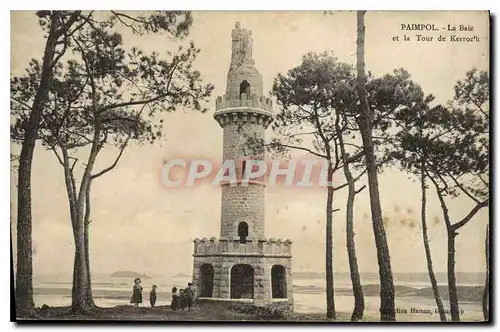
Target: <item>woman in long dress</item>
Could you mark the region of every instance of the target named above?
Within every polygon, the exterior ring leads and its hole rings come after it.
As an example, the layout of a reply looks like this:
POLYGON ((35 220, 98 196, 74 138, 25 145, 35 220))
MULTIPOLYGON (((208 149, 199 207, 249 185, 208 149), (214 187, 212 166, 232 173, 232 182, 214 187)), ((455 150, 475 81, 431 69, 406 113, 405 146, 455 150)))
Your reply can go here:
POLYGON ((172 296, 171 309, 174 310, 178 310, 179 308, 179 295, 176 287, 173 287, 172 290, 172 296))
POLYGON ((142 291, 141 280, 140 278, 136 278, 134 281, 133 292, 132 299, 131 297, 130 303, 134 304, 136 306, 134 307, 138 307, 139 303, 142 303, 142 291))

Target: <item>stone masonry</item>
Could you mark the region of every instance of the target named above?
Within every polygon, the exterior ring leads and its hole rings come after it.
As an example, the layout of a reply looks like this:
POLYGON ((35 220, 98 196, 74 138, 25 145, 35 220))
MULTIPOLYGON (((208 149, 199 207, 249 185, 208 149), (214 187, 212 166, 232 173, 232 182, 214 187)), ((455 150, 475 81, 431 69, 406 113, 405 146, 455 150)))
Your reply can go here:
MULTIPOLYGON (((291 254, 291 240, 266 239, 264 231, 265 227, 265 184, 256 180, 244 185, 239 181, 235 184, 221 184, 221 220, 220 239, 212 238, 194 239, 194 257, 193 280, 198 296, 215 300, 223 300, 249 302, 259 306, 267 305, 273 302, 287 302, 291 307, 293 300, 291 254)), ((232 54, 225 95, 216 99, 216 110, 214 117, 223 130, 223 161, 231 160, 235 162, 238 176, 242 174, 244 159, 264 160, 263 152, 248 149, 248 141, 249 137, 259 140, 265 139, 265 131, 273 120, 272 101, 263 96, 262 76, 255 67, 255 63, 252 57, 252 41, 251 31, 242 29, 237 22, 232 34, 232 54)))

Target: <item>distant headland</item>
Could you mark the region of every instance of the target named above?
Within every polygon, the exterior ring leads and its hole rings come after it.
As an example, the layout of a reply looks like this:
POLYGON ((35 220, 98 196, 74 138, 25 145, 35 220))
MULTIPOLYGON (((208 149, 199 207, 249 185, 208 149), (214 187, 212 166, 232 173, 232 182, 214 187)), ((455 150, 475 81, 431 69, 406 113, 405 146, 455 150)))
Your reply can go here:
POLYGON ((191 276, 191 275, 184 273, 179 273, 173 276, 175 278, 190 278, 191 276))
POLYGON ((111 277, 119 277, 138 278, 152 278, 143 273, 143 274, 137 272, 131 271, 116 271, 111 274, 111 277))

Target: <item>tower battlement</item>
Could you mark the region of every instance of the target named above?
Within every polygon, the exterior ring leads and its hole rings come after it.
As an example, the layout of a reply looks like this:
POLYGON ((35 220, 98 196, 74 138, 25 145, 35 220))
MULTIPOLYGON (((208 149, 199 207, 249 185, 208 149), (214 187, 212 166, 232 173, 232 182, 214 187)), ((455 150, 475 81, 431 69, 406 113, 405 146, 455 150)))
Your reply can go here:
POLYGON ((291 257, 291 246, 292 242, 288 239, 284 240, 280 239, 269 239, 265 240, 261 239, 257 240, 248 240, 244 243, 241 243, 239 239, 228 239, 205 238, 201 239, 196 239, 193 241, 194 245, 194 256, 221 255, 235 255, 260 256, 287 257, 291 257))
POLYGON ((273 103, 271 98, 267 98, 263 96, 260 96, 255 93, 251 94, 250 97, 247 93, 243 93, 239 96, 234 94, 227 94, 223 97, 219 96, 216 100, 216 111, 222 110, 228 108, 243 107, 247 107, 265 110, 272 116, 273 112, 273 103))
POLYGON ((240 98, 234 98, 231 94, 227 95, 223 98, 219 96, 216 100, 216 112, 214 113, 214 117, 223 129, 226 124, 235 122, 261 124, 265 129, 272 122, 274 118, 272 109, 273 105, 272 100, 263 96, 259 96, 253 93, 249 99, 246 93, 242 93, 240 98))

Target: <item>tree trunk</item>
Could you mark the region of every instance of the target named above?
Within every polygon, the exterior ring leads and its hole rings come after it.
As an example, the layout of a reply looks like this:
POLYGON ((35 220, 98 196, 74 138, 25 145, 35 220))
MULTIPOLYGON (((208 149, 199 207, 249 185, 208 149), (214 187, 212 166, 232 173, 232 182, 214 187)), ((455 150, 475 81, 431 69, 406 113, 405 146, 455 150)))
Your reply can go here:
POLYGON ((444 307, 439 291, 436 278, 434 273, 433 268, 431 253, 428 239, 426 217, 426 194, 425 173, 424 169, 425 165, 425 161, 422 157, 421 167, 422 171, 421 176, 421 208, 422 230, 423 240, 425 251, 427 263, 428 272, 432 287, 435 300, 439 311, 439 315, 442 322, 446 322, 446 315, 444 311, 444 307))
POLYGON ((460 322, 460 317, 458 301, 458 295, 456 283, 455 270, 455 238, 457 234, 454 229, 448 229, 448 263, 447 261, 448 269, 448 284, 449 300, 451 316, 452 321, 456 322, 460 322))
POLYGON ((486 268, 486 273, 484 290, 482 304, 484 320, 489 322, 489 265, 490 261, 489 254, 489 225, 487 225, 486 231, 485 246, 486 268))
POLYGON ((24 141, 19 163, 18 188, 17 248, 16 283, 15 296, 16 294, 16 313, 17 317, 27 317, 34 308, 32 277, 32 232, 31 209, 31 165, 34 146, 34 140, 32 141, 33 145, 31 148, 31 141, 26 140, 24 141))
POLYGON ((85 243, 83 222, 78 225, 74 225, 75 254, 73 277, 72 298, 72 308, 73 312, 84 313, 88 311, 89 307, 87 299, 88 279, 88 274, 85 256, 85 243))
POLYGON ((340 151, 342 156, 344 176, 345 176, 348 186, 348 195, 346 207, 346 240, 351 280, 353 289, 354 301, 354 306, 351 321, 355 322, 362 319, 364 311, 364 299, 360 276, 359 274, 354 237, 354 202, 356 193, 355 186, 355 181, 349 168, 348 155, 346 154, 344 142, 339 124, 340 118, 337 114, 336 129, 338 135, 340 151))
MULTIPOLYGON (((90 205, 86 203, 89 198, 92 177, 91 173, 100 149, 99 141, 100 129, 100 121, 98 116, 95 125, 95 129, 93 142, 86 167, 82 176, 81 184, 76 197, 75 209, 76 219, 73 225, 75 240, 75 256, 72 301, 72 310, 79 312, 88 312, 93 305, 93 301, 90 301, 89 297, 91 284, 90 283, 90 271, 88 268, 85 232, 86 224, 85 218, 88 211, 90 214, 90 205), (85 206, 89 210, 84 211, 85 206)), ((94 107, 97 105, 94 99, 94 107)))
POLYGON ((60 12, 56 11, 52 14, 51 20, 51 24, 46 43, 44 52, 40 84, 33 103, 29 120, 27 125, 19 159, 18 182, 18 190, 17 235, 17 254, 16 277, 16 290, 15 288, 17 317, 25 317, 34 309, 32 275, 32 225, 31 202, 31 179, 32 163, 39 123, 41 119, 42 110, 47 98, 53 76, 53 63, 57 41, 57 29, 60 18, 60 12))
POLYGON ((89 241, 90 233, 89 235, 90 219, 90 191, 91 181, 89 181, 88 187, 86 193, 85 211, 84 228, 84 235, 85 257, 85 261, 87 272, 87 289, 86 302, 89 307, 95 307, 95 304, 93 300, 92 289, 91 273, 90 264, 90 246, 89 241))
POLYGON ((373 228, 376 246, 380 280, 380 293, 381 303, 380 312, 382 321, 395 321, 395 309, 394 286, 390 260, 389 250, 382 218, 382 214, 379 193, 376 161, 373 144, 372 133, 371 113, 368 104, 365 83, 364 40, 365 29, 364 22, 364 11, 358 11, 357 16, 357 85, 361 112, 359 120, 364 151, 367 167, 367 172, 369 187, 371 209, 373 228))
POLYGON ((87 250, 85 230, 86 226, 85 219, 90 211, 90 205, 86 205, 87 193, 90 189, 89 187, 90 171, 88 168, 93 166, 96 152, 92 149, 92 158, 88 158, 91 162, 87 166, 80 188, 78 196, 74 179, 72 168, 69 163, 69 156, 65 146, 60 146, 62 152, 64 163, 64 171, 66 188, 70 207, 70 213, 75 244, 75 253, 73 273, 72 298, 72 311, 79 313, 87 313, 93 306, 93 301, 89 301, 90 288, 89 280, 90 280, 87 262, 87 250), (83 191, 84 198, 81 196, 83 191))
POLYGON ((327 304, 327 317, 329 318, 336 319, 335 311, 334 290, 334 282, 333 259, 333 200, 334 188, 330 184, 333 178, 333 169, 330 161, 328 161, 328 168, 327 179, 328 177, 326 216, 326 282, 327 304))
MULTIPOLYGON (((364 311, 364 298, 363 293, 357 261, 354 237, 353 213, 355 194, 354 182, 349 171, 346 177, 348 182, 348 196, 346 210, 346 227, 347 249, 349 262, 350 274, 352 283, 354 299, 355 302, 353 312, 351 317, 351 321, 357 321, 362 319, 364 311)), ((344 167, 348 167, 346 164, 344 167)))
MULTIPOLYGON (((88 243, 86 237, 85 230, 88 226, 85 221, 84 211, 83 210, 87 197, 85 196, 85 200, 81 199, 76 200, 75 218, 73 221, 73 230, 75 242, 75 256, 73 278, 72 301, 72 310, 76 312, 86 313, 95 306, 91 297, 90 282, 91 281, 90 274, 88 257, 87 253, 88 247, 88 243)), ((82 185, 86 187, 82 195, 86 195, 89 183, 88 181, 82 181, 82 185)), ((80 189, 80 195, 82 192, 80 189)))

